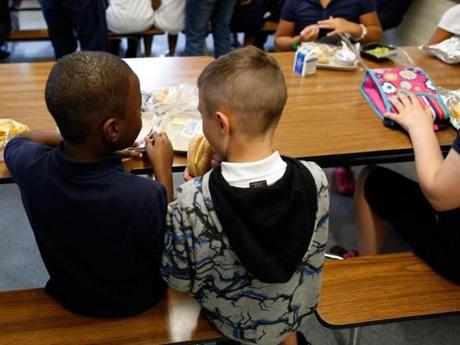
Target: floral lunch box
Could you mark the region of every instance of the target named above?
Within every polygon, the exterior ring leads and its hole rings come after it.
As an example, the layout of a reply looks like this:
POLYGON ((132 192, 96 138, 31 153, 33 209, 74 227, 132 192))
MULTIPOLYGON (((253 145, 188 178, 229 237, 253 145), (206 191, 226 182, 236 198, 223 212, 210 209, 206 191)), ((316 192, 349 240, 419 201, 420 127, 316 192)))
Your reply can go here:
POLYGON ((395 122, 384 118, 384 112, 398 112, 391 103, 389 99, 398 95, 401 91, 414 93, 421 103, 430 109, 436 124, 441 125, 448 122, 450 116, 449 111, 439 94, 436 86, 424 70, 418 67, 395 67, 397 68, 375 69, 371 69, 366 71, 364 79, 361 85, 361 92, 379 117, 384 120, 384 124, 390 127, 398 127, 395 122))

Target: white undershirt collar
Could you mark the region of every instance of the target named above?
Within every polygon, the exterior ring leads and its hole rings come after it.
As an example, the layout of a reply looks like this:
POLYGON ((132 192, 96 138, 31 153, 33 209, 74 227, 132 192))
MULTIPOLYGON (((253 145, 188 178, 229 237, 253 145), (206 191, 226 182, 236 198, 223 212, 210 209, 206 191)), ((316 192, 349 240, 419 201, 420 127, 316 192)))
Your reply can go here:
POLYGON ((251 187, 251 184, 259 182, 263 185, 263 181, 265 181, 267 185, 271 185, 283 177, 286 170, 287 165, 285 161, 283 161, 278 151, 275 151, 273 154, 261 160, 251 162, 239 163, 222 162, 221 167, 222 175, 224 178, 231 186, 241 188, 247 188, 251 187))

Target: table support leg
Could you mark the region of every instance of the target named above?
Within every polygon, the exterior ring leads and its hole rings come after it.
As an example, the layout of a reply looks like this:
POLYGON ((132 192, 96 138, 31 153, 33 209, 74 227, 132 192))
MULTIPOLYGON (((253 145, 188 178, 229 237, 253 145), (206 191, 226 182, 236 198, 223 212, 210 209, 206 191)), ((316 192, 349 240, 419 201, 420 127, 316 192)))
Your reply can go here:
POLYGON ((350 329, 349 345, 359 345, 360 343, 360 338, 361 328, 359 327, 355 327, 350 329))

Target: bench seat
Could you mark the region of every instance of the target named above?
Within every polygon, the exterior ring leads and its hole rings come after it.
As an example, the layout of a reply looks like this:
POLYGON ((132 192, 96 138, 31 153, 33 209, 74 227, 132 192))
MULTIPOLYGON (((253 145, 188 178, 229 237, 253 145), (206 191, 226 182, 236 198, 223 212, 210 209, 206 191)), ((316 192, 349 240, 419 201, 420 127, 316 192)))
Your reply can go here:
POLYGON ((153 308, 140 315, 124 318, 104 319, 80 316, 65 309, 57 303, 41 289, 32 289, 28 290, 0 292, 0 343, 5 344, 121 344, 164 344, 187 341, 214 340, 223 337, 207 320, 200 312, 200 307, 193 298, 185 294, 168 289, 165 297, 153 308))
POLYGON ((460 313, 460 286, 442 277, 432 270, 426 263, 411 252, 403 253, 367 256, 338 261, 325 260, 323 279, 319 305, 316 311, 317 316, 320 322, 327 327, 334 328, 352 328, 350 343, 357 344, 359 335, 356 331, 360 326, 390 322, 423 317, 428 317, 460 313))

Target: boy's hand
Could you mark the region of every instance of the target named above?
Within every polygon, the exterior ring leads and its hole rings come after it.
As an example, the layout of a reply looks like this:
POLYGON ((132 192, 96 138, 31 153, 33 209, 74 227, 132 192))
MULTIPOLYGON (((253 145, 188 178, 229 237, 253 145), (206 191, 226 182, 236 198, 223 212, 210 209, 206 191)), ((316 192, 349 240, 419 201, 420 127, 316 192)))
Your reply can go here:
POLYGON ((311 24, 313 25, 306 26, 300 33, 302 40, 303 41, 309 42, 310 41, 314 41, 318 38, 320 30, 319 26, 316 24, 311 24))
POLYGON ((408 132, 410 133, 419 129, 432 129, 434 120, 431 111, 427 108, 422 106, 416 96, 411 93, 408 96, 400 92, 399 97, 395 97, 390 100, 393 105, 397 109, 398 113, 385 113, 384 116, 396 122, 408 132))
POLYGON ((211 162, 211 168, 213 169, 221 164, 222 160, 223 159, 216 154, 214 154, 212 159, 211 162))
POLYGON ((142 158, 142 153, 136 150, 136 148, 138 145, 138 143, 134 143, 132 147, 122 150, 115 152, 122 158, 142 158))
POLYGON ((168 202, 172 202, 174 197, 173 192, 172 169, 173 160, 174 158, 172 145, 166 133, 155 133, 151 136, 145 138, 146 150, 147 155, 152 164, 154 173, 156 180, 166 188, 168 202))
MULTIPOLYGON (((217 154, 214 154, 210 163, 211 169, 213 169, 221 164, 222 160, 217 154)), ((183 173, 183 180, 187 182, 195 177, 195 176, 192 175, 189 170, 188 167, 186 167, 183 173)))
POLYGON ((186 167, 183 173, 183 177, 184 181, 188 182, 189 181, 195 177, 191 175, 188 168, 186 167))
POLYGON ((168 169, 172 167, 174 155, 172 145, 166 133, 158 133, 154 132, 151 137, 145 137, 146 153, 153 166, 154 173, 156 173, 158 169, 168 169))

